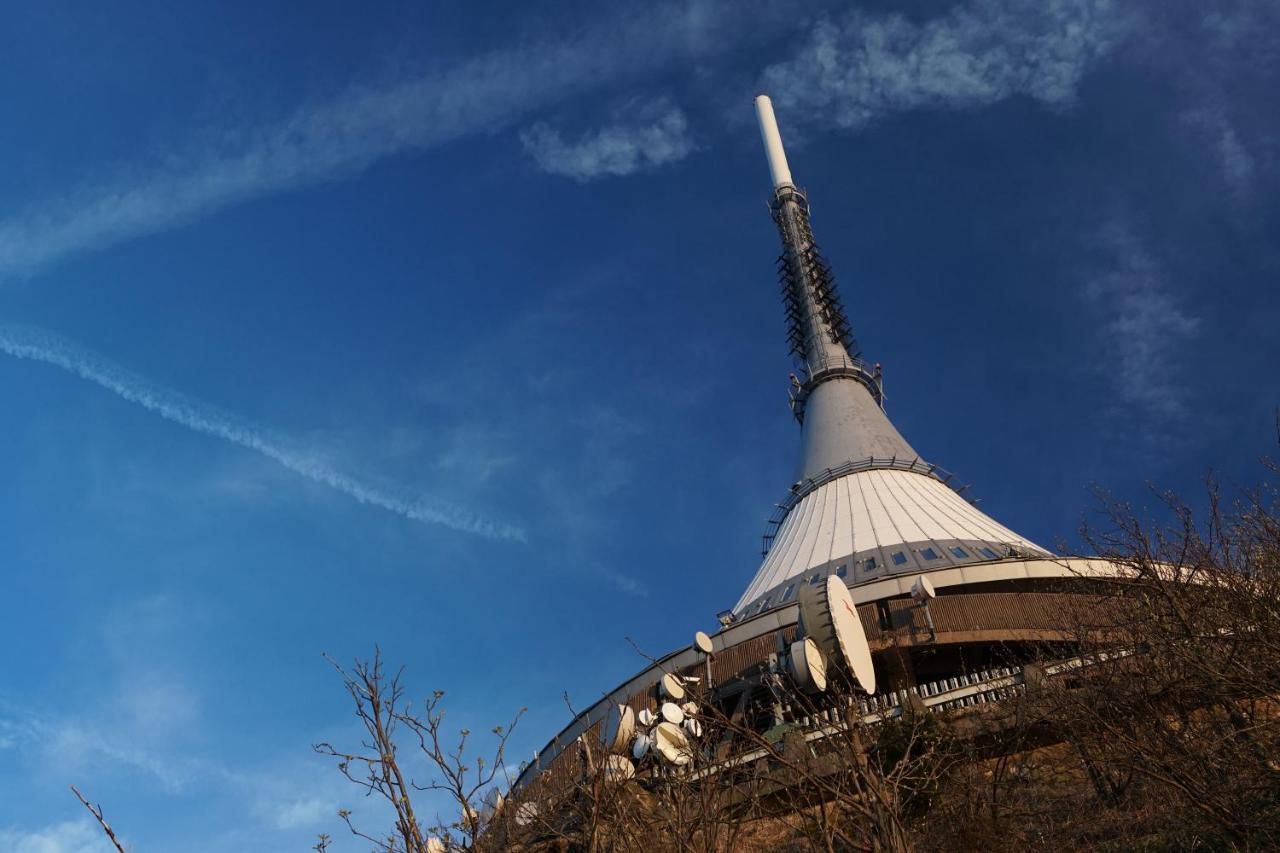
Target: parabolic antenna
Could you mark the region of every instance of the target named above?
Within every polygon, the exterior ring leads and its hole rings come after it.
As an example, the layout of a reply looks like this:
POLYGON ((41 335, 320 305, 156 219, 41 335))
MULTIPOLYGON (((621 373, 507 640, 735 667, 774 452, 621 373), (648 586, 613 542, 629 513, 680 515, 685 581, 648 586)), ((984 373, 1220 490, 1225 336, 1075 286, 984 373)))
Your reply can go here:
POLYGON ((443 842, 439 837, 432 836, 427 839, 426 848, 427 853, 445 853, 446 849, 443 842))
POLYGON ((654 749, 667 762, 675 766, 684 766, 692 760, 692 751, 684 731, 678 726, 664 721, 658 725, 654 732, 654 749))
POLYGON ((663 721, 677 725, 681 724, 684 720, 684 713, 680 706, 674 703, 668 702, 662 705, 660 711, 663 721))
POLYGON ((702 733, 702 727, 700 721, 695 718, 687 717, 683 723, 683 727, 688 736, 695 738, 701 737, 702 733))
POLYGON ((517 825, 523 827, 532 823, 539 816, 539 808, 537 804, 533 802, 525 802, 516 808, 514 815, 514 820, 517 825))
POLYGON ((652 726, 657 720, 656 716, 653 711, 647 708, 641 710, 637 716, 637 720, 642 727, 648 728, 652 726))
POLYGON ((799 601, 802 627, 808 637, 812 639, 828 661, 851 674, 859 687, 868 694, 875 693, 875 674, 869 647, 856 607, 843 579, 833 574, 822 584, 801 586, 799 601))
POLYGON ((685 690, 678 677, 670 673, 663 675, 659 685, 662 695, 671 700, 678 701, 684 698, 685 694, 685 690))
POLYGON ((605 779, 616 782, 629 780, 635 776, 635 767, 629 759, 622 755, 609 755, 605 767, 605 779))
POLYGON ((642 733, 635 738, 631 752, 634 759, 638 761, 648 754, 653 745, 653 739, 648 733, 642 733))
POLYGON ((792 676, 802 690, 809 693, 825 692, 827 685, 825 660, 817 645, 810 636, 792 643, 790 647, 790 666, 792 676))
POLYGON ((709 635, 701 631, 695 632, 694 644, 696 648, 704 654, 711 654, 713 650, 713 644, 709 635))
POLYGON ((624 752, 631 740, 635 727, 635 713, 629 706, 619 705, 612 705, 600 729, 602 743, 607 752, 612 753, 624 752))
POLYGON ((699 707, 696 702, 689 701, 683 704, 681 708, 686 716, 696 715, 699 711, 699 707))
POLYGON ((930 580, 926 576, 922 575, 917 577, 911 588, 911 594, 912 598, 919 602, 931 599, 936 598, 936 592, 930 580))

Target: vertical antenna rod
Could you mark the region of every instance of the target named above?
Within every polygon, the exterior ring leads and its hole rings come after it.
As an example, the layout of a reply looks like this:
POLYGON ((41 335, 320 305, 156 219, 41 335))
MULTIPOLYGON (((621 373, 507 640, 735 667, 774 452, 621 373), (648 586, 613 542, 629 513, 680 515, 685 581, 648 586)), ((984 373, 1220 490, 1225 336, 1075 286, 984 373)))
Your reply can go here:
POLYGON ((770 98, 766 95, 760 95, 755 98, 755 108, 773 182, 775 189, 792 185, 792 179, 770 98))

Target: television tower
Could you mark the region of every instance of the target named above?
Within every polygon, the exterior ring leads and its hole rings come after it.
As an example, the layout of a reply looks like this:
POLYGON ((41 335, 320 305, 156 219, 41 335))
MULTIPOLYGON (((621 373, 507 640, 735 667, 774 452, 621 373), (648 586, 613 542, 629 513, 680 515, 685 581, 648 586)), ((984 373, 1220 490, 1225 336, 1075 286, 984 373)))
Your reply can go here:
POLYGON ((878 577, 1022 555, 1049 553, 986 516, 949 486, 951 476, 921 459, 885 414, 881 367, 863 362, 837 292, 832 274, 813 237, 807 195, 793 183, 771 101, 761 94, 754 102, 774 187, 770 207, 783 247, 778 263, 791 352, 798 369, 792 374, 791 407, 803 431, 798 477, 770 524, 763 563, 731 613, 739 619, 794 600, 799 586, 835 572, 852 585, 878 577))

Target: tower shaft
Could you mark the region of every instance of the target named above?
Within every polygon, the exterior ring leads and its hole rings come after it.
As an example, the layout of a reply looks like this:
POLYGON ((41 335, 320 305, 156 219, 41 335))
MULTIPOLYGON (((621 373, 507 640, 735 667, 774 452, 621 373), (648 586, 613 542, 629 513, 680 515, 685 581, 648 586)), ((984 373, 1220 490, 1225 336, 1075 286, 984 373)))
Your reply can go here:
POLYGON ((850 462, 879 459, 909 461, 917 456, 883 413, 883 389, 879 369, 863 362, 836 289, 834 278, 813 237, 807 195, 793 184, 770 99, 763 95, 756 98, 756 110, 774 184, 770 210, 783 244, 778 269, 788 326, 788 345, 798 368, 792 391, 792 409, 803 428, 803 449, 797 480, 802 482, 850 462))

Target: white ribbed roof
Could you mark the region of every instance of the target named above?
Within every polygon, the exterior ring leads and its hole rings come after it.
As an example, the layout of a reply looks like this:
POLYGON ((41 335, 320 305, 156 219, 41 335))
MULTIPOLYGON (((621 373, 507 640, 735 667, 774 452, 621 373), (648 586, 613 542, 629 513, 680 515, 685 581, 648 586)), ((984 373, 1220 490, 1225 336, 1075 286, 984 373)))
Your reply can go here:
MULTIPOLYGON (((850 584, 888 575, 994 558, 985 548, 1004 558, 1011 547, 1024 555, 1049 553, 990 518, 937 479, 925 474, 897 469, 874 469, 856 472, 825 483, 801 499, 779 526, 772 547, 734 611, 740 614, 746 606, 793 579, 816 570, 826 573, 842 570, 850 584)), ((768 606, 784 603, 780 596, 774 595, 768 606)))

